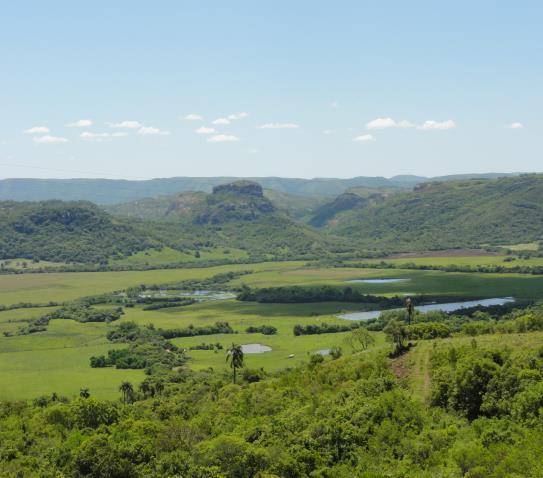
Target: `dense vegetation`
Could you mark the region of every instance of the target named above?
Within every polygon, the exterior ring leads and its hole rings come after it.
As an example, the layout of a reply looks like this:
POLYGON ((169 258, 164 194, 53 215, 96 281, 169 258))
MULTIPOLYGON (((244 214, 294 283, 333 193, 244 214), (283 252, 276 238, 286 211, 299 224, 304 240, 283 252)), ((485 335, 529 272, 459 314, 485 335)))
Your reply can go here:
POLYGON ((393 195, 385 202, 367 207, 355 208, 336 217, 330 230, 337 234, 349 237, 356 237, 362 245, 383 250, 407 251, 412 250, 432 250, 459 247, 476 247, 482 244, 512 244, 542 239, 543 207, 540 199, 543 195, 543 175, 523 175, 519 177, 491 180, 474 180, 459 182, 441 182, 422 184, 412 192, 393 195))
POLYGON ((105 262, 112 257, 122 257, 155 245, 155 241, 126 223, 116 220, 91 203, 83 202, 74 202, 49 201, 40 203, 0 202, 0 259, 18 258, 37 259, 61 262, 79 262, 96 263, 105 262))
POLYGON ((358 356, 336 360, 312 360, 310 365, 255 382, 258 372, 245 368, 241 384, 233 385, 229 377, 209 372, 195 373, 170 373, 165 387, 162 379, 147 379, 138 388, 129 383, 121 384, 118 403, 92 399, 92 390, 81 390, 81 398, 70 401, 56 395, 38 398, 34 404, 22 402, 3 402, 0 407, 1 437, 0 454, 3 470, 8 475, 30 476, 115 477, 172 476, 230 478, 269 476, 297 478, 311 476, 345 478, 355 476, 421 477, 450 476, 491 477, 516 476, 539 477, 542 471, 540 458, 543 448, 540 419, 542 374, 542 354, 484 348, 474 344, 460 347, 440 347, 432 353, 432 408, 429 412, 397 381, 382 355, 358 356))

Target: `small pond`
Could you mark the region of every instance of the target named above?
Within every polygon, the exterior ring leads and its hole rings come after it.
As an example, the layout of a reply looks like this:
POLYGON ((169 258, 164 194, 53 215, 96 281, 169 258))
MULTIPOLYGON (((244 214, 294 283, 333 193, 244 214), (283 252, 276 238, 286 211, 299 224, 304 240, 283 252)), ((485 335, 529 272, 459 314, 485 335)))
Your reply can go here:
MULTIPOLYGON (((514 297, 505 297, 503 298, 495 298, 469 301, 434 304, 430 304, 416 307, 416 310, 422 312, 436 311, 453 312, 465 308, 480 306, 486 307, 496 305, 503 305, 514 301, 514 297)), ((378 318, 382 311, 380 310, 371 310, 373 311, 356 312, 339 315, 339 317, 348 320, 367 320, 375 318, 378 318)), ((401 309, 391 309, 394 310, 403 310, 401 309)))
POLYGON ((243 344, 241 346, 243 353, 248 354, 255 354, 268 352, 272 351, 272 348, 268 346, 260 344, 243 344))
POLYGON ((380 279, 358 279, 350 280, 347 282, 356 283, 378 284, 382 284, 397 283, 410 281, 410 279, 408 278, 382 278, 380 279))
POLYGON ((330 349, 323 349, 319 350, 315 353, 324 356, 326 356, 330 354, 330 349))

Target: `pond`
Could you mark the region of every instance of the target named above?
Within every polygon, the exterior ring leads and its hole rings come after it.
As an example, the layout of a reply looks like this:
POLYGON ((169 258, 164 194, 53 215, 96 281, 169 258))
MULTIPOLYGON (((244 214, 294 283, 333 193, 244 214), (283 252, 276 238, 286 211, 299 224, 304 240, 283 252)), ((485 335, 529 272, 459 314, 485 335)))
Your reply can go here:
POLYGON ((350 280, 347 282, 356 283, 378 284, 396 283, 409 281, 412 279, 406 278, 382 278, 380 279, 358 279, 350 280))
MULTIPOLYGON (((513 297, 505 297, 503 298, 494 298, 478 300, 446 303, 434 304, 430 304, 416 307, 416 311, 423 312, 436 311, 453 312, 461 309, 479 306, 486 307, 496 305, 502 305, 516 301, 513 297)), ((382 311, 383 310, 372 310, 374 311, 356 312, 339 315, 339 317, 348 320, 366 320, 378 318, 382 311)), ((402 309, 391 309, 394 310, 404 310, 402 309)))
POLYGON ((272 348, 268 346, 260 344, 243 344, 241 346, 243 353, 248 354, 255 354, 268 352, 272 351, 272 348))
POLYGON ((324 356, 328 356, 330 353, 330 349, 323 349, 319 350, 315 353, 324 356))
POLYGON ((174 297, 185 298, 191 298, 198 301, 221 300, 231 299, 236 297, 236 294, 224 291, 202 290, 187 291, 185 290, 162 290, 152 293, 140 294, 140 298, 170 298, 174 297))

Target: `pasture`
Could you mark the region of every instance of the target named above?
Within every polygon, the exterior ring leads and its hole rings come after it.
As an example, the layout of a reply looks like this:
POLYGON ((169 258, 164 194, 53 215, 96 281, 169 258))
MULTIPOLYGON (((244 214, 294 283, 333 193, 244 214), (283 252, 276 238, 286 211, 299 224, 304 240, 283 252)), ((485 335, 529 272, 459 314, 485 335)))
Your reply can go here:
MULTIPOLYGON (((219 321, 227 321, 237 333, 172 339, 177 346, 188 349, 199 344, 219 343, 225 348, 217 352, 210 350, 191 350, 187 366, 193 369, 211 368, 219 372, 228 370, 225 360, 225 349, 234 342, 241 344, 261 343, 272 348, 270 352, 246 355, 246 367, 261 368, 269 372, 295 366, 321 350, 339 346, 347 356, 353 351, 345 341, 347 333, 293 336, 293 325, 348 323, 336 317, 340 312, 361 310, 362 305, 347 303, 261 304, 230 299, 197 303, 189 306, 146 311, 140 306, 125 309, 125 315, 115 323, 80 323, 69 320, 51 320, 47 331, 24 336, 5 337, 0 334, 0 383, 5 384, 0 390, 0 398, 30 398, 54 392, 68 396, 78 395, 80 388, 88 387, 94 397, 115 398, 119 396, 118 387, 124 379, 136 384, 144 379, 143 370, 92 369, 89 365, 89 358, 122 345, 109 343, 105 336, 108 329, 126 321, 133 321, 141 325, 152 324, 158 328, 178 328, 209 325, 219 321), (278 329, 276 335, 247 334, 246 327, 270 324, 278 329)), ((194 269, 172 269, 144 271, 0 275, 0 304, 7 305, 23 301, 37 303, 52 301, 66 301, 95 294, 114 291, 141 284, 161 284, 193 279, 205 279, 224 272, 250 270, 254 272, 234 279, 224 287, 238 287, 244 284, 254 287, 331 284, 336 285, 349 285, 369 294, 385 295, 422 294, 447 295, 451 297, 489 297, 514 296, 518 298, 543 298, 543 277, 518 274, 450 273, 439 271, 308 267, 303 261, 229 265, 194 269), (365 278, 405 278, 409 281, 383 284, 355 283, 348 281, 365 278)), ((0 333, 16 331, 24 322, 48 312, 52 308, 31 308, 0 311, 0 333)), ((425 347, 430 346, 425 343, 411 354, 414 369, 421 368, 416 388, 424 389, 425 347)), ((474 261, 497 260, 495 255, 478 258, 433 258, 437 260, 454 261, 459 264, 474 261)), ((376 333, 378 345, 384 345, 384 335, 376 333)))

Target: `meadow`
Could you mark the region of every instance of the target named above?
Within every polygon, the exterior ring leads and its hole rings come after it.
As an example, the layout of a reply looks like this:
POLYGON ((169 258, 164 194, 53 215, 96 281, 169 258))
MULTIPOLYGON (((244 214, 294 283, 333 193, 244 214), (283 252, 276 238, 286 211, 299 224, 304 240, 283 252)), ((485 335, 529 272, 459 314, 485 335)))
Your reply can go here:
MULTIPOLYGON (((146 311, 140 306, 125 309, 125 313, 120 320, 109 325, 102 323, 79 323, 69 320, 52 320, 46 331, 24 336, 4 337, 2 332, 15 332, 24 321, 41 316, 53 308, 34 308, 0 311, 0 383, 10 385, 0 388, 0 398, 28 398, 54 392, 68 396, 78 395, 80 388, 89 388, 94 397, 115 398, 119 396, 118 388, 123 379, 138 383, 145 377, 142 370, 92 369, 89 365, 89 358, 120 346, 108 342, 105 337, 108 329, 128 320, 141 325, 152 324, 158 328, 178 328, 209 325, 219 321, 227 321, 237 333, 172 339, 177 346, 188 349, 202 343, 220 343, 224 348, 217 352, 210 350, 190 350, 187 367, 198 370, 211 368, 219 373, 228 370, 225 360, 225 349, 234 342, 241 344, 259 343, 273 348, 270 352, 246 355, 246 366, 271 372, 300 364, 319 351, 339 345, 347 355, 353 351, 345 341, 347 333, 293 336, 293 325, 347 323, 336 314, 346 311, 360 310, 362 304, 340 303, 281 304, 261 304, 230 299, 202 302, 187 306, 146 311), (247 326, 272 325, 278 329, 276 335, 246 334, 247 326)), ((113 291, 142 284, 161 284, 193 279, 205 279, 224 272, 249 270, 254 272, 233 279, 224 288, 239 287, 244 284, 253 287, 330 284, 349 285, 369 294, 385 295, 424 294, 448 295, 454 297, 490 297, 513 296, 517 298, 537 299, 543 297, 543 277, 518 274, 455 273, 413 270, 308 267, 306 263, 298 261, 230 265, 202 268, 141 271, 0 275, 0 304, 7 305, 23 301, 37 303, 52 301, 67 301, 90 295, 113 291), (407 278, 406 282, 381 284, 355 283, 349 281, 363 278, 407 278)), ((479 262, 498 259, 486 256, 477 258, 434 258, 433 261, 479 262)), ((423 366, 425 362, 425 343, 411 357, 423 366)), ((378 344, 384 345, 384 334, 374 333, 378 344)), ((418 375, 424 377, 424 370, 418 375)))

